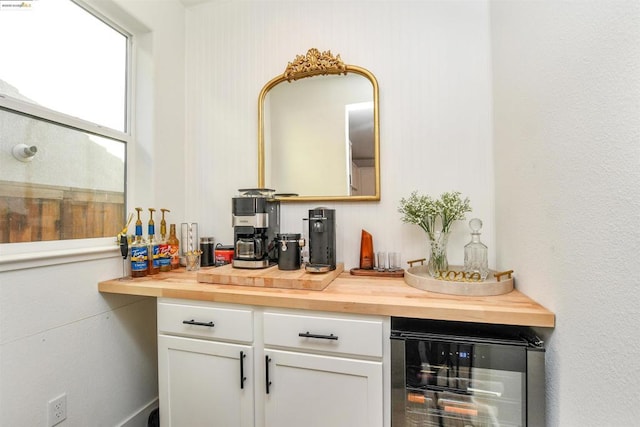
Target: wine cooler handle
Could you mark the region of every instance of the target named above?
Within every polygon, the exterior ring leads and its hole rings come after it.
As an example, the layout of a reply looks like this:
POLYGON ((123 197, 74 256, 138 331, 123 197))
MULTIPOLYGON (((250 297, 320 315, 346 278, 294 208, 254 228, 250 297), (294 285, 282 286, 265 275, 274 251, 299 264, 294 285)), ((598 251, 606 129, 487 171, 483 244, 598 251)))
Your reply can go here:
POLYGON ((244 382, 246 378, 244 375, 244 359, 246 356, 243 351, 240 351, 240 388, 244 390, 244 382))
POLYGON ((269 378, 269 364, 271 360, 267 354, 265 357, 265 378, 266 390, 266 394, 270 394, 270 385, 272 384, 269 378))
POLYGON ((299 333, 298 335, 299 337, 312 338, 321 339, 334 340, 338 340, 338 336, 336 336, 332 334, 328 335, 312 334, 307 331, 306 333, 299 333))
POLYGON ((181 323, 186 324, 193 325, 210 327, 214 327, 214 323, 212 321, 210 322, 202 322, 196 321, 193 319, 189 320, 185 320, 181 323))

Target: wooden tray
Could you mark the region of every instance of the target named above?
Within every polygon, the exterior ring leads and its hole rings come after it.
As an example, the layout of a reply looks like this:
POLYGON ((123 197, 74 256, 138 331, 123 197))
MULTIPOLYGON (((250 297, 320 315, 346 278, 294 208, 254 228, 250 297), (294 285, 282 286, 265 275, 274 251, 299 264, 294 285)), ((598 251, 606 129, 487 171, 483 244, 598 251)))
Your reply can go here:
POLYGON ((354 268, 349 271, 351 275, 361 276, 384 277, 404 277, 404 270, 390 271, 378 271, 374 269, 366 269, 354 268))
MULTIPOLYGON (((493 274, 497 273, 491 270, 486 280, 481 282, 465 282, 451 281, 436 279, 430 276, 427 264, 414 267, 410 267, 404 275, 404 279, 407 284, 415 288, 438 293, 463 296, 489 296, 505 294, 511 292, 514 286, 514 281, 512 277, 504 278, 498 282, 493 274)), ((459 271, 463 268, 450 266, 451 270, 459 271)))
POLYGON ((248 286, 271 288, 318 290, 322 290, 328 286, 344 269, 343 263, 338 263, 335 270, 324 273, 308 273, 303 269, 287 271, 283 270, 279 270, 277 265, 263 269, 247 269, 233 268, 231 264, 218 267, 204 268, 197 272, 197 281, 203 283, 248 286))

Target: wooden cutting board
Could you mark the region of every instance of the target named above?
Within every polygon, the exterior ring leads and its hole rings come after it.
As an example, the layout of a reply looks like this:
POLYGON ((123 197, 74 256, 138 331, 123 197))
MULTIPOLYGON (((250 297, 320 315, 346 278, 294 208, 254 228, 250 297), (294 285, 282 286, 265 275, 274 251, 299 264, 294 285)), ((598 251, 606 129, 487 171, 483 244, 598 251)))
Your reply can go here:
POLYGON ((197 281, 202 283, 221 284, 273 288, 315 290, 322 290, 330 284, 339 274, 343 272, 344 267, 343 263, 338 263, 335 270, 324 273, 309 273, 302 269, 290 271, 283 270, 279 270, 277 265, 263 269, 247 269, 233 268, 231 264, 224 265, 224 266, 201 269, 197 274, 197 281))

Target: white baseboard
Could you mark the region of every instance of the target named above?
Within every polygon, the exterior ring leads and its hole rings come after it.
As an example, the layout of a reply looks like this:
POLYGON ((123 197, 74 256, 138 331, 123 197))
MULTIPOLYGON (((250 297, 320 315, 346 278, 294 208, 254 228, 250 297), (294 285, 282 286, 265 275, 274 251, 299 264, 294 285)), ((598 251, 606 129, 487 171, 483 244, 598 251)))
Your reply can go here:
POLYGON ((121 423, 118 427, 147 427, 148 419, 151 412, 159 406, 158 398, 155 398, 146 405, 141 408, 135 413, 121 423))

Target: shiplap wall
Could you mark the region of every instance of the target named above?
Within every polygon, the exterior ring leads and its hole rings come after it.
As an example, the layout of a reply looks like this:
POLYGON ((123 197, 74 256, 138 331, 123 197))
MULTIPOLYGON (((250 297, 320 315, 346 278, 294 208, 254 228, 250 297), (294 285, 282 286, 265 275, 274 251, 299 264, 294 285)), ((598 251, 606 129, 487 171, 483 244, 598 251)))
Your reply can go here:
MULTIPOLYGON (((186 208, 188 220, 200 222, 200 235, 213 235, 219 243, 232 244, 231 199, 239 189, 257 185, 257 99, 263 84, 284 71, 288 62, 313 47, 340 55, 345 62, 365 67, 377 77, 380 87, 381 166, 381 201, 372 203, 327 203, 283 204, 281 232, 300 232, 308 209, 319 206, 335 208, 337 220, 337 255, 347 268, 358 266, 361 228, 373 233, 376 250, 401 250, 403 260, 426 257, 426 236, 417 226, 402 224, 397 210, 399 199, 414 190, 433 196, 445 191, 458 190, 470 197, 475 215, 485 222, 483 239, 490 249, 490 265, 494 263, 494 214, 491 71, 488 3, 484 1, 395 1, 391 2, 327 1, 284 2, 243 1, 239 2, 212 2, 186 9, 187 113, 187 163, 186 208)), ((462 263, 464 245, 469 240, 467 223, 459 223, 450 239, 449 262, 462 263)))

